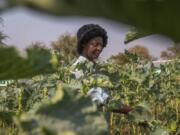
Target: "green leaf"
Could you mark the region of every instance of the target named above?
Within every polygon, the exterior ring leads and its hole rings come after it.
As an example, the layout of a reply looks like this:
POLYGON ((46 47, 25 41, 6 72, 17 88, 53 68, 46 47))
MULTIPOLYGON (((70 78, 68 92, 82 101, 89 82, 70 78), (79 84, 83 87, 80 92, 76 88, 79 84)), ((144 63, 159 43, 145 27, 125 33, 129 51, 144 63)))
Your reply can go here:
POLYGON ((134 26, 148 32, 153 33, 159 33, 167 36, 171 38, 175 41, 179 41, 180 37, 180 28, 179 24, 180 24, 179 14, 180 10, 179 6, 180 2, 179 0, 173 0, 173 2, 169 0, 110 0, 97 0, 99 1, 91 0, 92 1, 86 0, 37 0, 20 0, 22 1, 16 0, 9 0, 4 3, 0 8, 0 10, 4 10, 9 8, 15 6, 23 5, 33 10, 53 15, 59 16, 70 15, 70 16, 75 15, 87 16, 102 17, 114 20, 123 23, 134 26))
POLYGON ((20 117, 16 119, 16 122, 19 128, 21 129, 20 133, 27 133, 28 135, 35 134, 41 134, 43 130, 43 132, 49 132, 53 131, 53 133, 58 134, 73 134, 71 133, 78 134, 94 135, 105 134, 106 132, 106 127, 105 122, 102 116, 98 114, 96 110, 96 106, 92 105, 90 99, 88 98, 82 97, 82 95, 75 90, 77 89, 68 89, 71 87, 64 87, 66 85, 63 85, 64 88, 64 95, 62 99, 58 102, 54 102, 52 103, 48 101, 44 102, 42 102, 35 112, 31 112, 23 113, 20 117))
POLYGON ((128 114, 128 118, 129 120, 137 123, 148 122, 152 122, 154 119, 153 115, 150 109, 147 104, 143 103, 140 104, 134 107, 132 111, 128 114))
POLYGON ((151 134, 149 135, 169 135, 169 132, 165 129, 158 126, 158 127, 155 128, 155 131, 151 132, 151 134))
POLYGON ((137 28, 133 27, 126 33, 126 34, 124 42, 126 44, 140 38, 151 35, 153 33, 149 32, 146 32, 137 28))
POLYGON ((170 130, 172 131, 176 131, 177 127, 176 121, 172 121, 170 124, 170 130))
POLYGON ((52 62, 52 58, 55 59, 54 56, 52 57, 51 53, 49 50, 39 46, 34 46, 32 47, 27 49, 27 55, 23 57, 17 49, 13 47, 0 47, 0 62, 1 60, 0 67, 0 80, 15 79, 31 77, 40 74, 51 73, 55 71, 55 68, 57 63, 54 63, 54 59, 52 62))

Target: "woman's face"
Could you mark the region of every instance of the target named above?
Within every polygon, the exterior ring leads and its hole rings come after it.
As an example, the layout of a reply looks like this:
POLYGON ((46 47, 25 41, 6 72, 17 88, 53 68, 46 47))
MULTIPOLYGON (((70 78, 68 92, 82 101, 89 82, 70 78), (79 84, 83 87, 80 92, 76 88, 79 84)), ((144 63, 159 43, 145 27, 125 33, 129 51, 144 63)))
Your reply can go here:
POLYGON ((103 49, 103 41, 102 37, 96 37, 92 39, 86 44, 88 45, 85 45, 85 46, 82 53, 83 55, 84 56, 90 60, 92 60, 93 62, 93 60, 98 58, 103 49))

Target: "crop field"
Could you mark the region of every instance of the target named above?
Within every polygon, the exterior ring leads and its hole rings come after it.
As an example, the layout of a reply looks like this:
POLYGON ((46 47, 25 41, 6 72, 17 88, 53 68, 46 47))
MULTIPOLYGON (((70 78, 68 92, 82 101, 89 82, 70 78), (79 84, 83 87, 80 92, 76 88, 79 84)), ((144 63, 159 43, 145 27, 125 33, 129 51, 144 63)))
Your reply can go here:
POLYGON ((132 62, 122 65, 118 65, 112 61, 102 62, 97 62, 96 68, 98 72, 95 74, 91 71, 92 67, 91 63, 83 63, 78 66, 87 67, 86 75, 77 80, 71 75, 71 61, 65 64, 62 63, 58 65, 58 70, 53 73, 37 75, 26 79, 12 79, 8 81, 7 86, 1 85, 0 90, 0 134, 15 135, 17 134, 28 135, 103 135, 107 134, 114 135, 180 135, 180 129, 180 60, 176 59, 162 65, 155 66, 151 61, 141 60, 137 57, 135 55, 129 54, 129 60, 132 62), (118 113, 114 113, 110 112, 111 106, 107 105, 103 106, 100 111, 86 94, 88 90, 93 87, 98 87, 107 88, 111 94, 114 104, 112 105, 116 106, 116 101, 121 101, 133 108, 131 112, 126 115, 118 113), (105 117, 108 112, 109 114, 109 120, 106 122, 105 117))
MULTIPOLYGON (((63 36, 52 42, 47 48, 45 44, 40 42, 33 43, 22 53, 13 45, 6 44, 5 39, 9 38, 3 31, 4 25, 3 18, 0 17, 0 49, 0 135, 180 135, 180 30, 179 1, 161 0, 97 0, 12 0, 0 0, 0 11, 1 15, 7 11, 14 16, 16 7, 18 12, 25 9, 34 11, 29 15, 39 18, 42 12, 43 18, 53 22, 50 18, 61 22, 57 25, 61 27, 53 30, 43 24, 49 23, 41 20, 40 24, 44 26, 42 35, 44 39, 53 31, 62 32, 61 25, 63 22, 66 29, 69 25, 65 25, 67 19, 74 27, 71 32, 78 26, 76 22, 83 20, 84 17, 92 17, 90 22, 97 20, 99 23, 110 19, 109 23, 103 23, 111 29, 114 27, 117 35, 119 22, 122 32, 127 30, 125 27, 132 27, 126 34, 123 42, 119 40, 122 35, 120 30, 117 36, 119 43, 115 40, 119 45, 126 44, 140 38, 155 34, 159 34, 168 38, 172 41, 173 46, 161 52, 161 59, 166 60, 162 62, 152 61, 159 59, 150 54, 147 48, 138 45, 123 52, 111 57, 106 61, 100 61, 94 62, 86 61, 73 68, 73 64, 77 59, 76 47, 80 42, 76 36, 63 36), (89 89, 98 87, 107 90, 110 96, 110 100, 99 106, 94 103, 88 95, 89 89), (133 109, 127 114, 123 114, 119 112, 120 103, 133 109), (84 75, 77 79, 75 75, 71 73, 77 68, 83 71, 84 75), (70 16, 76 20, 71 22, 66 16, 70 16), (115 108, 119 108, 115 112, 111 111, 115 108), (43 31, 48 29, 48 33, 43 31)), ((9 19, 14 27, 8 27, 16 32, 14 35, 18 35, 22 41, 30 38, 30 32, 34 37, 39 34, 40 27, 25 26, 23 22, 29 22, 36 25, 38 21, 30 21, 23 18, 14 17, 17 19, 9 19), (20 36, 17 32, 24 32, 20 36), (32 30, 37 28, 38 32, 32 30), (18 24, 18 21, 22 22, 18 24)), ((88 29, 79 40, 83 38, 89 31, 88 29)), ((82 48, 86 45, 82 42, 82 48)), ((104 39, 101 47, 103 49, 104 39)), ((154 47, 152 51, 157 51, 154 47)), ((113 33, 108 32, 108 35, 113 33)), ((164 48, 167 45, 163 44, 164 48)), ((87 21, 83 21, 81 24, 87 21)), ((158 45, 160 40, 158 39, 158 45)))

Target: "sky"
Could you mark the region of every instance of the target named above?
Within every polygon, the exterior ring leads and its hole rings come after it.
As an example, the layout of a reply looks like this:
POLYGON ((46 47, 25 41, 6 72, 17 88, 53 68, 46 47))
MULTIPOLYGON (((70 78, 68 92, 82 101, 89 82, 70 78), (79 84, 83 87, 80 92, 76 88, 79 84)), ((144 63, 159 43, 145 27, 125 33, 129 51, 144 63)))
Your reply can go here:
POLYGON ((32 43, 35 42, 41 42, 49 46, 52 41, 56 41, 60 36, 67 33, 72 35, 76 34, 77 31, 82 25, 91 23, 98 24, 104 28, 105 28, 108 34, 108 44, 101 54, 100 58, 105 59, 120 52, 122 52, 126 49, 132 47, 136 45, 141 45, 147 47, 149 50, 151 55, 155 57, 160 57, 160 52, 173 45, 173 42, 169 39, 160 35, 154 35, 142 38, 134 41, 126 45, 124 43, 125 33, 129 30, 129 26, 127 25, 103 18, 88 17, 72 16, 68 16, 56 17, 43 14, 33 11, 27 9, 22 7, 18 7, 7 11, 0 14, 3 19, 3 25, 0 26, 0 29, 9 37, 5 41, 6 44, 15 46, 22 50, 32 43))

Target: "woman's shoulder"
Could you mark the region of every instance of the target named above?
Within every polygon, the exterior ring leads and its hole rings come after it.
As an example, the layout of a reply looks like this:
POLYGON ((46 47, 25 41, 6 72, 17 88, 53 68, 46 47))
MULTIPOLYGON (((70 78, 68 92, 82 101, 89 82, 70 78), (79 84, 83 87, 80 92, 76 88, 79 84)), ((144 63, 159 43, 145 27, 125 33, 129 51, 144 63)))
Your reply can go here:
POLYGON ((80 63, 82 63, 89 60, 83 56, 79 56, 77 60, 74 62, 72 66, 75 66, 79 64, 80 63))

